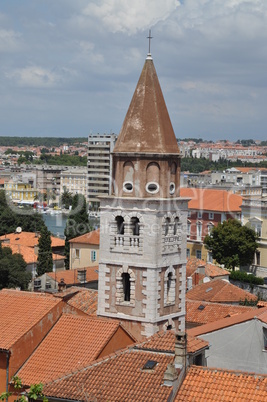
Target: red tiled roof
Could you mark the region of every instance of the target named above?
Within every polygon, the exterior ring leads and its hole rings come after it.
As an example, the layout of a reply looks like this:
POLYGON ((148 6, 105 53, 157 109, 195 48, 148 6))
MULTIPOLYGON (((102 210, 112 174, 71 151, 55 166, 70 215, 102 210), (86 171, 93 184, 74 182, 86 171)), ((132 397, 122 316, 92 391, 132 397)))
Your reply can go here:
POLYGON ((189 209, 209 211, 230 212, 241 212, 242 197, 240 195, 234 194, 228 191, 224 190, 201 189, 199 188, 181 188, 180 193, 181 197, 187 197, 191 198, 188 204, 189 209))
POLYGON ((100 229, 96 229, 98 230, 95 230, 85 234, 72 239, 68 242, 72 243, 77 243, 86 244, 99 245, 100 237, 100 229))
POLYGON ((213 303, 201 301, 186 300, 186 322, 196 325, 201 325, 219 320, 220 319, 244 313, 253 309, 256 314, 257 310, 256 307, 243 306, 227 304, 219 303, 213 303))
MULTIPOLYGON (((140 349, 153 351, 175 352, 175 331, 171 330, 166 331, 162 331, 158 332, 140 344, 136 345, 135 348, 140 349)), ((199 350, 209 347, 209 342, 192 336, 187 336, 187 353, 194 353, 199 350)))
POLYGON ((242 372, 195 366, 191 366, 188 370, 187 374, 183 382, 176 395, 175 402, 231 402, 263 402, 267 400, 267 375, 259 375, 251 373, 242 372))
MULTIPOLYGON (((22 246, 34 247, 34 246, 38 245, 38 241, 40 236, 38 234, 37 236, 35 232, 23 232, 19 233, 12 233, 0 236, 0 240, 10 239, 10 244, 18 244, 22 246)), ((51 237, 51 244, 52 248, 55 247, 64 247, 65 243, 65 240, 52 236, 51 237)))
POLYGON ((188 291, 186 295, 188 299, 193 300, 197 300, 222 303, 238 303, 242 300, 256 301, 258 297, 224 280, 218 279, 213 280, 199 285, 188 291))
POLYGON ((65 373, 86 365, 98 358, 104 348, 116 332, 120 326, 119 322, 114 320, 103 320, 95 318, 76 316, 63 314, 39 346, 19 371, 18 375, 21 379, 23 383, 28 385, 41 382, 45 383, 63 375, 65 373))
POLYGON ((224 276, 229 275, 229 271, 226 270, 214 264, 205 262, 206 261, 202 260, 192 257, 192 258, 187 259, 186 270, 186 276, 188 277, 193 275, 199 266, 200 267, 205 266, 205 272, 206 276, 213 278, 217 276, 224 276))
POLYGON ((212 332, 244 322, 251 320, 256 318, 262 321, 267 323, 267 308, 261 308, 256 311, 253 309, 244 313, 235 315, 218 320, 204 325, 198 326, 188 330, 188 334, 191 336, 199 336, 208 333, 212 332))
POLYGON ((0 291, 0 328, 3 328, 0 332, 0 349, 9 349, 21 336, 27 332, 38 322, 55 306, 61 302, 50 295, 34 293, 4 289, 0 291))
POLYGON ((63 298, 67 295, 74 294, 71 298, 67 300, 67 304, 80 310, 89 315, 96 315, 98 302, 98 291, 96 290, 72 286, 64 291, 53 296, 63 298))
MULTIPOLYGON (((22 255, 23 258, 26 263, 29 264, 37 263, 37 256, 34 251, 34 248, 18 244, 12 244, 2 243, 3 248, 4 247, 8 247, 12 250, 12 254, 18 253, 22 255)), ((52 253, 52 257, 54 261, 59 260, 63 260, 66 258, 65 257, 58 254, 57 254, 52 253)))
POLYGON ((63 270, 55 273, 53 272, 48 272, 47 275, 54 279, 56 278, 57 282, 60 282, 61 279, 63 279, 66 285, 76 284, 81 283, 79 279, 78 278, 78 271, 86 271, 86 282, 90 282, 97 281, 98 279, 98 266, 92 266, 94 267, 89 267, 81 268, 70 270, 63 270))
POLYGON ((45 396, 80 401, 114 402, 123 401, 150 401, 158 402, 167 401, 172 392, 172 387, 163 386, 163 376, 168 364, 173 362, 174 356, 158 353, 151 353, 144 351, 129 348, 127 349, 102 359, 77 372, 65 376, 44 386, 43 392, 45 396), (150 370, 142 370, 149 359, 157 362, 156 366, 150 370))

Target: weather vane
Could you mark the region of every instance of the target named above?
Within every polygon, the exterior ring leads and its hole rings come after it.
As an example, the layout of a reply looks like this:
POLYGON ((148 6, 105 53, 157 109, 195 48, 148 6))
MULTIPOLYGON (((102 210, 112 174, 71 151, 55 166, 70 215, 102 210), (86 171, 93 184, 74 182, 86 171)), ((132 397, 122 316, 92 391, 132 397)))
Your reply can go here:
POLYGON ((153 37, 151 35, 151 30, 149 30, 149 36, 146 38, 149 39, 149 52, 148 52, 150 55, 151 51, 150 52, 151 44, 151 40, 153 37))

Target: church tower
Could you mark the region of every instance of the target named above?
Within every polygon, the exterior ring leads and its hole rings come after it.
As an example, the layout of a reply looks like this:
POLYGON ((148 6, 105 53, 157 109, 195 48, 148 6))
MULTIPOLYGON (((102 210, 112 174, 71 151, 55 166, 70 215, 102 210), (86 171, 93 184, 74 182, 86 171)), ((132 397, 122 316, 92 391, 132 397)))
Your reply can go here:
POLYGON ((100 208, 100 250, 98 312, 99 316, 120 319, 125 327, 139 340, 151 335, 162 329, 184 330, 185 326, 186 253, 186 228, 188 199, 180 198, 180 153, 151 55, 149 52, 147 57, 113 152, 113 190, 110 196, 101 197, 100 208))

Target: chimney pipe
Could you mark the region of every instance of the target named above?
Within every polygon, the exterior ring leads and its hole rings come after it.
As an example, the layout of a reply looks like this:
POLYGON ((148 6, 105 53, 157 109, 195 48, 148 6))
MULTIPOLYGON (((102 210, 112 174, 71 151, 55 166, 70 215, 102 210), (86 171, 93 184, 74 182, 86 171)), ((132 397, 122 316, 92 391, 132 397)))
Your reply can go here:
POLYGON ((187 351, 186 352, 187 337, 186 333, 182 331, 180 331, 175 334, 175 368, 179 368, 181 369, 186 367, 186 363, 187 351))

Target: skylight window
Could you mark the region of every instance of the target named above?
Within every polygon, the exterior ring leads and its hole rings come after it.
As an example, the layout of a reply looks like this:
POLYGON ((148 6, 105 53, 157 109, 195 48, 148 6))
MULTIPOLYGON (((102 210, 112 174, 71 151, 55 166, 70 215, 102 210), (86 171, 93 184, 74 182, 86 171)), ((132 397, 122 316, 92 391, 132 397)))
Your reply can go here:
POLYGON ((148 360, 143 367, 144 370, 150 370, 154 369, 157 364, 157 361, 152 360, 148 360))
POLYGON ((213 288, 211 287, 207 289, 206 292, 206 293, 210 292, 213 288))
POLYGON ((198 310, 202 311, 203 310, 205 309, 205 306, 201 305, 199 305, 198 310))

